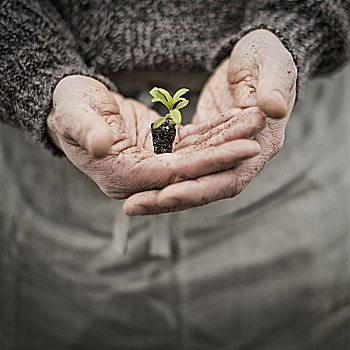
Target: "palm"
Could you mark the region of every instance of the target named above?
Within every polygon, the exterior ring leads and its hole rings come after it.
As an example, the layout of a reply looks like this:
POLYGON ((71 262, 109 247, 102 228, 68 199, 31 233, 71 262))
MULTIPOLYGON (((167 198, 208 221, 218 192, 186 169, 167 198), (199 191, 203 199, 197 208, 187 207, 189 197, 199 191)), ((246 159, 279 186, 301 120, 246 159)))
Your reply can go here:
MULTIPOLYGON (((250 79, 249 85, 249 89, 237 89, 237 85, 245 81, 236 82, 230 81, 230 59, 226 59, 220 65, 204 86, 201 93, 197 106, 196 112, 193 118, 193 123, 202 123, 216 115, 223 113, 228 110, 234 108, 246 109, 257 105, 255 92, 259 83, 259 80, 250 79)), ((261 145, 263 151, 260 156, 269 159, 277 153, 284 140, 284 131, 288 118, 278 119, 267 118, 265 127, 256 134, 255 138, 261 145), (264 145, 268 140, 271 141, 269 145, 264 145)), ((249 74, 253 75, 253 71, 249 74)))
POLYGON ((196 112, 193 118, 193 123, 202 123, 208 120, 214 116, 218 115, 230 109, 235 107, 235 106, 230 90, 230 88, 227 77, 228 75, 229 59, 225 59, 220 65, 215 72, 209 79, 203 88, 199 99, 197 105, 196 112))
POLYGON ((153 149, 150 128, 151 123, 158 119, 159 117, 158 113, 148 108, 143 104, 135 100, 129 98, 125 98, 121 95, 117 93, 111 92, 111 94, 117 102, 120 108, 120 115, 122 116, 125 123, 126 131, 126 135, 131 141, 130 148, 137 147, 145 150, 152 151, 153 149))

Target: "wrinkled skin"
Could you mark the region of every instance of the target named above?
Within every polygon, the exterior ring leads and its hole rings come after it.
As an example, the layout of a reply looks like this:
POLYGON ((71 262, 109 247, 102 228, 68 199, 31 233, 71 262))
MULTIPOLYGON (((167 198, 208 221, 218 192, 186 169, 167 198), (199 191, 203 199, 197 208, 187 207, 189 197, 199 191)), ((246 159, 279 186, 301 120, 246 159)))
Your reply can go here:
MULTIPOLYGON (((283 144, 286 125, 295 101, 297 72, 292 56, 275 35, 265 30, 256 30, 243 37, 233 48, 230 58, 225 60, 216 70, 204 87, 199 100, 196 113, 193 119, 193 123, 203 123, 222 113, 229 110, 233 113, 248 113, 253 110, 261 111, 266 118, 266 124, 255 136, 255 140, 259 143, 261 151, 258 155, 242 162, 237 166, 230 169, 198 178, 169 185, 162 189, 135 194, 126 201, 123 209, 130 215, 141 215, 182 210, 188 208, 202 205, 225 198, 231 198, 240 193, 270 159, 279 152, 283 144)), ((177 146, 185 146, 187 141, 183 140, 177 146)))
POLYGON ((83 76, 70 76, 61 80, 55 89, 53 96, 53 107, 47 119, 48 132, 54 142, 66 155, 74 165, 86 174, 111 198, 124 199, 135 193, 156 189, 161 189, 170 184, 189 179, 197 179, 203 176, 231 168, 244 159, 254 156, 260 152, 259 144, 255 141, 248 139, 264 126, 265 120, 260 111, 256 108, 244 112, 231 110, 205 123, 179 127, 177 139, 178 145, 175 152, 158 155, 154 154, 150 131, 150 124, 160 117, 156 112, 149 109, 135 100, 125 98, 118 94, 111 92, 101 83, 94 79, 83 76))
POLYGON ((154 154, 149 125, 159 117, 156 112, 135 101, 109 91, 103 84, 89 77, 71 76, 64 78, 56 87, 53 97, 53 107, 47 121, 48 132, 54 142, 80 170, 86 174, 110 197, 120 199, 128 198, 124 205, 124 212, 129 215, 155 214, 180 210, 209 203, 220 199, 233 197, 242 191, 251 180, 260 170, 282 147, 285 127, 294 103, 297 71, 291 56, 276 36, 265 30, 258 30, 248 34, 236 44, 229 59, 225 60, 216 70, 203 89, 192 124, 179 127, 173 154, 154 154))

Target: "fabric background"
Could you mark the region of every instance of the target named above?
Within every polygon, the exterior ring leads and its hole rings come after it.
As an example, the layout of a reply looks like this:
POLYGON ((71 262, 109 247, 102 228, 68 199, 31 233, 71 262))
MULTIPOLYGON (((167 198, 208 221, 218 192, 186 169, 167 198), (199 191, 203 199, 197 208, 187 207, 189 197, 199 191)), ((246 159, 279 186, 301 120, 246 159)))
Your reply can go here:
POLYGON ((318 80, 309 85, 305 102, 296 106, 288 126, 285 146, 240 196, 183 212, 153 217, 134 217, 128 222, 129 244, 125 256, 117 248, 122 202, 114 201, 103 195, 96 186, 65 159, 56 159, 38 146, 25 141, 21 132, 3 125, 0 129, 1 150, 0 155, 0 341, 1 349, 85 349, 219 349, 346 349, 349 343, 350 299, 349 166, 345 160, 349 158, 349 69, 329 79, 318 80), (151 250, 155 227, 169 237, 170 255, 166 257, 153 255, 151 250))

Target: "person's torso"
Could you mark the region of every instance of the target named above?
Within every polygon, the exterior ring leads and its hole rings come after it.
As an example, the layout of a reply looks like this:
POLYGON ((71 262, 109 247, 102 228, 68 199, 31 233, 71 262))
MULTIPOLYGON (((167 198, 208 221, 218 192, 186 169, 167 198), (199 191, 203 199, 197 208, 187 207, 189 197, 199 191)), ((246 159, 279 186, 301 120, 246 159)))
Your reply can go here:
POLYGON ((88 66, 92 66, 107 76, 113 72, 142 70, 143 71, 200 71, 205 72, 214 70, 214 65, 224 57, 216 57, 218 50, 222 51, 220 55, 229 54, 220 49, 231 40, 234 33, 239 33, 241 24, 244 20, 245 1, 215 1, 211 0, 171 1, 156 0, 152 1, 98 1, 94 0, 74 1, 59 0, 52 2, 71 32, 78 46, 77 50, 84 59, 88 66))
MULTIPOLYGON (((343 308, 347 306, 345 288, 349 283, 349 229, 348 222, 349 168, 346 161, 349 157, 349 83, 344 71, 329 79, 317 80, 310 84, 305 100, 297 105, 288 123, 285 144, 282 150, 238 197, 178 213, 149 217, 126 218, 122 213, 122 202, 109 199, 84 175, 65 159, 54 158, 39 146, 27 143, 21 131, 0 125, 0 166, 1 288, 0 307, 3 333, 8 335, 9 345, 13 340, 21 349, 29 344, 36 349, 51 348, 100 349, 206 349, 241 348, 264 340, 268 349, 280 349, 280 339, 287 349, 303 349, 312 324, 313 337, 311 341, 320 349, 324 346, 323 337, 330 333, 342 342, 346 338, 340 328, 350 323, 340 317, 343 308), (122 256, 119 242, 124 235, 129 235, 127 250, 122 256)), ((141 96, 154 82, 140 77, 145 82, 132 94, 141 96)), ((123 82, 120 87, 126 92, 133 87, 123 82)))

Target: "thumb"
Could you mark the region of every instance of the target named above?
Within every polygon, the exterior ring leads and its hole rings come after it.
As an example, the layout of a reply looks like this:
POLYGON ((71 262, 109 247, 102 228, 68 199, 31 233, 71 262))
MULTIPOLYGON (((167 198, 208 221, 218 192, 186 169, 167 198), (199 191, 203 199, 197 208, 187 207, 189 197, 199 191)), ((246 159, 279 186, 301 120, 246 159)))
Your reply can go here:
POLYGON ((67 76, 59 82, 56 87, 53 94, 53 107, 48 118, 47 123, 49 134, 55 143, 62 147, 68 143, 76 143, 89 152, 96 158, 105 157, 108 153, 112 145, 124 130, 124 122, 120 115, 119 106, 113 97, 105 86, 96 80, 86 76, 67 76))
POLYGON ((106 156, 114 142, 114 138, 111 130, 107 123, 97 114, 91 111, 80 115, 76 118, 76 122, 72 125, 74 126, 70 129, 70 136, 80 144, 80 146, 88 151, 96 158, 100 158, 106 156))
POLYGON ((107 155, 116 138, 110 127, 101 115, 92 110, 76 108, 75 109, 69 108, 68 111, 61 111, 53 110, 49 115, 47 121, 47 130, 51 138, 58 148, 59 147, 64 152, 64 144, 77 144, 90 153, 96 158, 100 158, 107 155), (64 142, 59 141, 64 139, 64 142))
POLYGON ((236 45, 233 50, 231 55, 229 73, 228 77, 231 88, 231 92, 237 106, 243 108, 249 107, 254 105, 259 107, 266 115, 272 118, 282 118, 290 114, 295 100, 297 71, 292 56, 277 37, 272 33, 266 30, 256 30, 243 37, 236 45))

